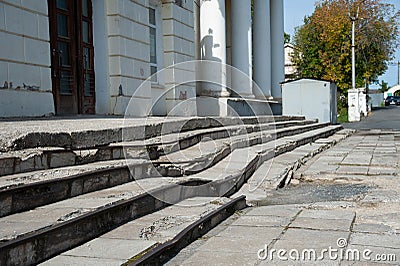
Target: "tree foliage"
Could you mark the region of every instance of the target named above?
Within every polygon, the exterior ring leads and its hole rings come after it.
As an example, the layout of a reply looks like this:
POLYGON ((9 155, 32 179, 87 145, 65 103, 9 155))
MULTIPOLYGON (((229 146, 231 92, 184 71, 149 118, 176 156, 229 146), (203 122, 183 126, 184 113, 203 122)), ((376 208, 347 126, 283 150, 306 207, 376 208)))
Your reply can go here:
POLYGON ((289 34, 285 32, 284 35, 284 44, 289 44, 291 40, 291 38, 290 34, 289 34))
POLYGON ((388 83, 382 80, 380 86, 381 86, 380 91, 383 93, 389 90, 388 83))
POLYGON ((343 92, 351 87, 351 20, 349 15, 354 16, 358 12, 359 16, 356 22, 356 83, 359 88, 366 83, 376 82, 378 77, 387 70, 388 62, 393 59, 395 50, 399 46, 398 37, 400 12, 395 10, 394 5, 386 4, 381 0, 324 0, 316 4, 315 12, 310 16, 304 18, 304 25, 296 29, 293 40, 297 49, 292 56, 298 72, 298 77, 316 78, 334 81, 343 92))

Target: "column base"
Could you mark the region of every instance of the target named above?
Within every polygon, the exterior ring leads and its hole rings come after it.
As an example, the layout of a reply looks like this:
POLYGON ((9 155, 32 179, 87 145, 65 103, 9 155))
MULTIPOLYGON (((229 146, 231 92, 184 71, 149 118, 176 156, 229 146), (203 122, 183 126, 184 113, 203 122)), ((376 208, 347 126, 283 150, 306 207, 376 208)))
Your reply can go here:
POLYGON ((239 98, 248 99, 255 99, 256 97, 255 95, 251 94, 242 94, 232 93, 231 96, 235 98, 235 97, 239 98))
POLYGON ((217 91, 209 90, 202 90, 201 93, 202 96, 200 97, 211 97, 215 98, 228 97, 230 96, 230 92, 228 90, 224 89, 224 90, 217 91))
POLYGON ((232 98, 234 97, 224 98, 217 98, 202 96, 197 97, 197 112, 198 116, 211 116, 226 117, 249 116, 274 115, 278 115, 282 114, 282 104, 276 101, 254 99, 232 98))

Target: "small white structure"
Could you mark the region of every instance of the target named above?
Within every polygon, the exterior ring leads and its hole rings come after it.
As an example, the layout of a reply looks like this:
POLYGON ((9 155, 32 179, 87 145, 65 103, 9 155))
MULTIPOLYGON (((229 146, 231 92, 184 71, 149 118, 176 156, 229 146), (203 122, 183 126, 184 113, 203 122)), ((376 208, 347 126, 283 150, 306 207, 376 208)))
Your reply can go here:
POLYGON ((348 118, 349 122, 356 122, 361 120, 361 117, 366 116, 368 115, 369 109, 367 97, 366 90, 365 88, 360 88, 356 89, 352 89, 348 90, 348 118))
POLYGON ((369 111, 368 102, 367 98, 366 89, 364 88, 360 88, 359 91, 359 99, 360 115, 363 116, 367 116, 369 111))
POLYGON ((283 102, 282 100, 283 115, 301 115, 306 117, 306 119, 317 119, 321 122, 329 122, 333 124, 337 123, 337 85, 328 81, 311 79, 300 79, 292 81, 282 83, 282 94, 283 102))
POLYGON ((348 118, 349 122, 356 122, 361 120, 360 110, 359 103, 359 90, 357 89, 352 89, 348 90, 348 118))

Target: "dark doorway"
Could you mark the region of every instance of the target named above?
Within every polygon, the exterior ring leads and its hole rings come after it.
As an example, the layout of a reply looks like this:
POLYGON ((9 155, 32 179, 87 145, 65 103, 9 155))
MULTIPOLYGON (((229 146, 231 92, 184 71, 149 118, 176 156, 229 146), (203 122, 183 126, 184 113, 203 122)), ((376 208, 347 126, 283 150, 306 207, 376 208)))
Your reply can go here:
POLYGON ((50 33, 52 74, 52 82, 56 111, 57 115, 80 114, 95 114, 95 87, 94 58, 92 16, 92 0, 48 0, 49 12, 50 33))

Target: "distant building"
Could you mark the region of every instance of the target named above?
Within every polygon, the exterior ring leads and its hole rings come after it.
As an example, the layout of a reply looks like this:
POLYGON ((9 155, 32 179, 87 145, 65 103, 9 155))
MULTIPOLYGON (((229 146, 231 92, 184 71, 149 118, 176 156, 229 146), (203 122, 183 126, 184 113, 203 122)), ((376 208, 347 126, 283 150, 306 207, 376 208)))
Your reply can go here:
POLYGON ((285 60, 285 81, 288 81, 296 79, 296 67, 294 63, 293 64, 292 56, 296 48, 291 44, 285 44, 284 48, 285 60))

